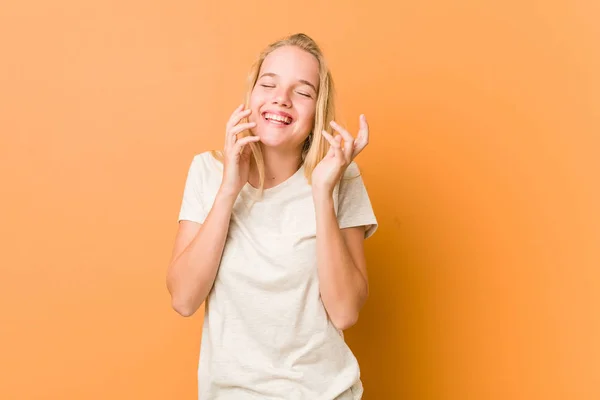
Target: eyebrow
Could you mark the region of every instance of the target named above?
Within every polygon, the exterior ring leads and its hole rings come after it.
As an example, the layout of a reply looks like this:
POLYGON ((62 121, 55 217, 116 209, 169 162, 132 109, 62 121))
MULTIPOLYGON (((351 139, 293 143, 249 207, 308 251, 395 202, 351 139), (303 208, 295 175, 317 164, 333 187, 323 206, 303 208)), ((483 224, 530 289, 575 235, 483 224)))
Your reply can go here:
MULTIPOLYGON (((318 93, 317 89, 316 88, 312 83, 308 81, 303 79, 299 79, 298 82, 309 86, 316 92, 314 93, 318 93)), ((259 79, 265 76, 276 77, 278 77, 278 75, 274 73, 266 72, 268 73, 264 73, 257 79, 259 79)))

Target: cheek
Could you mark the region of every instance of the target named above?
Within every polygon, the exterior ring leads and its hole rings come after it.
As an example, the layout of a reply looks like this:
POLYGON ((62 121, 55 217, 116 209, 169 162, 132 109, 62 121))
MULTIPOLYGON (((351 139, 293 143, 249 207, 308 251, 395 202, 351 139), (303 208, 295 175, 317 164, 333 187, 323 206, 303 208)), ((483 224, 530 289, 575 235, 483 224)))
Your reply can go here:
POLYGON ((253 90, 251 93, 250 98, 250 104, 257 104, 262 96, 261 95, 257 90, 253 90))
POLYGON ((252 111, 252 112, 249 119, 250 121, 254 121, 258 120, 259 115, 261 107, 264 102, 263 96, 258 95, 260 94, 252 93, 250 98, 248 107, 253 110, 252 111))
POLYGON ((314 106, 308 106, 307 104, 307 107, 303 107, 300 112, 302 120, 304 125, 312 127, 314 123, 315 114, 315 110, 314 106))

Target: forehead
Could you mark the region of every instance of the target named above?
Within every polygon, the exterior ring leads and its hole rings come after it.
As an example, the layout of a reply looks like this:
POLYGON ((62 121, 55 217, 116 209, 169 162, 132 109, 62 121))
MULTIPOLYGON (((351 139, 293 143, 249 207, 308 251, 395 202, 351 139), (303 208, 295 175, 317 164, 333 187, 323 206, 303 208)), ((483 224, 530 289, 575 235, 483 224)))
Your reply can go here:
POLYGON ((264 73, 274 73, 285 79, 294 80, 306 80, 312 83, 317 87, 319 80, 319 64, 316 58, 311 54, 295 46, 283 46, 272 51, 264 60, 261 66, 260 75, 264 73))

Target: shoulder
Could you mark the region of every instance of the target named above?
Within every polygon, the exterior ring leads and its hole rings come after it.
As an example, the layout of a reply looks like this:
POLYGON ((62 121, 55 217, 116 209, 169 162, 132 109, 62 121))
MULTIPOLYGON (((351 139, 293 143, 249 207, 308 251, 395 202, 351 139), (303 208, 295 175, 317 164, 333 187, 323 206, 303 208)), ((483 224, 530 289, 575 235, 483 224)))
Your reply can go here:
POLYGON ((356 162, 352 161, 347 167, 342 176, 339 183, 339 187, 342 192, 354 190, 357 186, 363 186, 363 182, 360 168, 356 162))
POLYGON ((194 154, 191 162, 189 166, 188 177, 188 182, 196 187, 198 192, 203 196, 208 196, 207 199, 212 198, 217 192, 222 180, 223 172, 223 165, 219 158, 218 152, 210 151, 205 151, 200 153, 194 154))
POLYGON ((358 165, 355 161, 352 161, 347 167, 342 177, 338 183, 339 187, 339 195, 343 198, 347 198, 360 197, 366 195, 366 188, 362 176, 361 171, 358 165))
POLYGON ((205 152, 198 153, 193 156, 190 168, 190 170, 198 174, 210 173, 217 171, 222 168, 222 165, 220 153, 215 151, 203 151, 205 152))
POLYGON ((342 177, 338 183, 338 196, 341 210, 346 209, 349 207, 355 207, 370 206, 370 201, 366 186, 360 169, 356 162, 352 161, 347 167, 342 177))
POLYGON ((348 166, 344 172, 343 179, 351 179, 359 177, 361 175, 359 166, 358 165, 355 161, 352 161, 348 166))
POLYGON ((220 162, 220 156, 221 158, 220 152, 212 150, 208 150, 193 155, 193 162, 196 163, 200 163, 204 164, 209 163, 220 162))
POLYGON ((360 169, 356 162, 351 162, 346 169, 340 182, 339 195, 338 221, 340 228, 346 228, 358 226, 366 226, 365 238, 370 237, 377 227, 377 222, 366 186, 363 181, 360 169))

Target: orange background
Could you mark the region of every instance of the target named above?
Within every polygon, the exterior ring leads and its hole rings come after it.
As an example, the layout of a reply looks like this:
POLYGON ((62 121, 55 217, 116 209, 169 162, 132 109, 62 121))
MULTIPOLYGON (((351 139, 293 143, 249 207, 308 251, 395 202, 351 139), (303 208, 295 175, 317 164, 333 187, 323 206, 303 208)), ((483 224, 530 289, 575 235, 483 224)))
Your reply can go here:
POLYGON ((269 42, 288 33, 304 31, 323 45, 339 89, 341 121, 355 132, 360 112, 369 118, 372 142, 358 159, 380 223, 379 232, 366 243, 372 294, 357 324, 346 335, 361 364, 367 399, 463 400, 468 399, 600 399, 600 63, 600 7, 596 1, 506 1, 497 6, 488 2, 432 0, 396 3, 386 1, 270 2, 64 1, 21 1, 3 5, 0 14, 1 234, 0 399, 193 399, 196 395, 196 370, 202 320, 200 312, 188 320, 171 311, 165 280, 187 168, 194 154, 221 146, 225 121, 243 97, 246 74, 255 55, 269 42))

